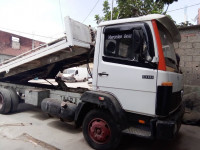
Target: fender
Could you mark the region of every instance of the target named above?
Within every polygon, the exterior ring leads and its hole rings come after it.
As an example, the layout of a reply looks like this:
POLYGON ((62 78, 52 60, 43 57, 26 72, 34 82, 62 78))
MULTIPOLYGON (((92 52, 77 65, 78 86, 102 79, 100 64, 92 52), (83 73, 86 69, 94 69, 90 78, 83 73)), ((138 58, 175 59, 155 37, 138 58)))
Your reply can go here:
POLYGON ((104 109, 109 111, 117 123, 119 123, 121 128, 123 128, 127 127, 127 121, 125 113, 117 99, 112 95, 108 93, 97 91, 87 91, 82 95, 81 100, 82 102, 78 105, 75 116, 75 122, 80 125, 80 121, 82 123, 84 116, 85 118, 86 113, 95 108, 104 109))

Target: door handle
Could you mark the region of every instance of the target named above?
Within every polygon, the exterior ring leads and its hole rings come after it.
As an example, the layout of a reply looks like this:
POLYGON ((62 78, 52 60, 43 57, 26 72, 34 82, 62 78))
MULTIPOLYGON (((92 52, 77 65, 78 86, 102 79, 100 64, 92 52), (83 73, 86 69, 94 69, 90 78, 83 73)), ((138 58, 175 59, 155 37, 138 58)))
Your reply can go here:
POLYGON ((107 76, 110 75, 105 72, 101 72, 103 73, 98 73, 99 76, 107 76))

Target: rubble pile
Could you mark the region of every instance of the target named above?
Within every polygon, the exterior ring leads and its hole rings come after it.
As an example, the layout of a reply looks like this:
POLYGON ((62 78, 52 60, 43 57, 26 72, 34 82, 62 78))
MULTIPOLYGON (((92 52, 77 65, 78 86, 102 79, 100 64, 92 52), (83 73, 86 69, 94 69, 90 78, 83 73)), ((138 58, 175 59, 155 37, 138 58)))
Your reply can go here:
POLYGON ((193 90, 193 92, 186 93, 183 98, 183 102, 185 106, 185 114, 184 114, 182 122, 185 124, 194 125, 199 125, 200 127, 200 91, 196 90, 193 90))

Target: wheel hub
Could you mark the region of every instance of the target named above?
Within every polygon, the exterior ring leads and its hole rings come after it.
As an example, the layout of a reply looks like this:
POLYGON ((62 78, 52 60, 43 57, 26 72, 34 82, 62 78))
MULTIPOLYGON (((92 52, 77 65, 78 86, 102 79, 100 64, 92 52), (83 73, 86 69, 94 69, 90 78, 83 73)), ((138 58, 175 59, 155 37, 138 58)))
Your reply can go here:
POLYGON ((111 132, 109 127, 106 121, 105 121, 102 119, 96 118, 92 120, 89 125, 89 134, 92 140, 98 143, 104 144, 104 143, 108 142, 109 139, 111 135, 111 132))

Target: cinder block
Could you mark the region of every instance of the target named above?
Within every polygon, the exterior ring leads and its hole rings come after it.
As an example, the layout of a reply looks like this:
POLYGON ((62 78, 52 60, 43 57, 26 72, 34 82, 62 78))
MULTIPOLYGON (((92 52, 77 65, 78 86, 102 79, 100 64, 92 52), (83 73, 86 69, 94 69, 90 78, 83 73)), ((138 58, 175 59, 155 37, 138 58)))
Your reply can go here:
POLYGON ((195 74, 199 74, 200 76, 200 67, 194 67, 193 70, 194 75, 195 74))
POLYGON ((194 74, 193 77, 190 82, 190 85, 198 85, 199 87, 200 83, 200 75, 198 74, 194 74))
POLYGON ((193 62, 191 61, 189 62, 185 62, 184 65, 185 67, 189 67, 193 68, 193 62))
POLYGON ((193 36, 188 36, 188 40, 187 41, 191 43, 198 42, 200 42, 200 34, 197 34, 193 36))
POLYGON ((193 68, 191 67, 185 67, 181 68, 181 69, 184 74, 192 74, 193 72, 193 68))
POLYGON ((184 84, 191 85, 193 78, 193 74, 184 74, 183 80, 184 82, 184 84))
POLYGON ((184 80, 184 84, 191 85, 200 85, 200 75, 196 74, 185 74, 183 80, 184 80))
POLYGON ((181 60, 185 62, 192 61, 192 57, 194 56, 181 56, 181 60))
POLYGON ((183 43, 187 42, 188 38, 187 36, 183 35, 181 37, 181 41, 179 42, 183 43))
POLYGON ((193 43, 193 48, 200 48, 200 42, 198 43, 193 43))
POLYGON ((200 60, 200 56, 193 56, 193 61, 195 61, 199 62, 200 60))
POLYGON ((184 49, 188 49, 192 48, 192 43, 179 43, 179 48, 184 49))
POLYGON ((187 55, 193 55, 194 51, 194 49, 184 49, 184 54, 187 55))
POLYGON ((183 49, 177 48, 179 49, 175 49, 175 51, 179 56, 183 56, 185 53, 184 49, 183 49))
POLYGON ((200 67, 200 61, 193 61, 192 64, 192 68, 200 67))
MULTIPOLYGON (((200 55, 200 48, 196 48, 198 49, 193 49, 194 51, 193 50, 193 55, 200 55)), ((200 41, 199 40, 199 42, 200 42, 200 41)))

